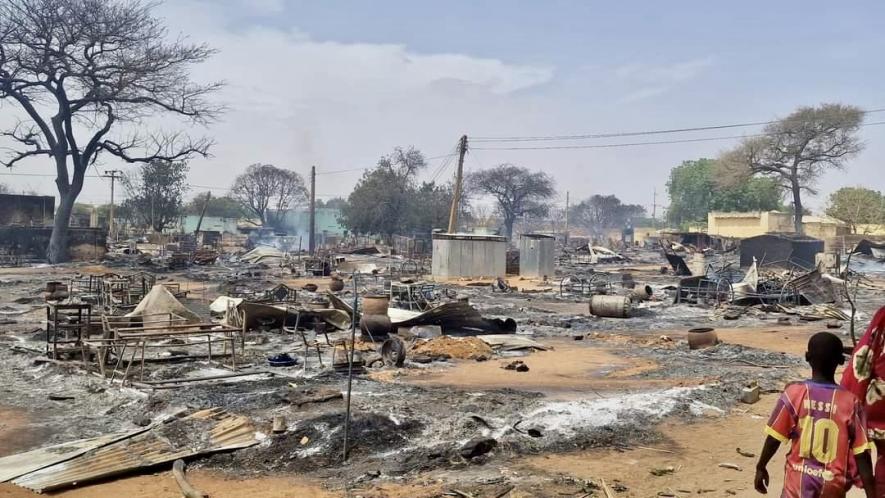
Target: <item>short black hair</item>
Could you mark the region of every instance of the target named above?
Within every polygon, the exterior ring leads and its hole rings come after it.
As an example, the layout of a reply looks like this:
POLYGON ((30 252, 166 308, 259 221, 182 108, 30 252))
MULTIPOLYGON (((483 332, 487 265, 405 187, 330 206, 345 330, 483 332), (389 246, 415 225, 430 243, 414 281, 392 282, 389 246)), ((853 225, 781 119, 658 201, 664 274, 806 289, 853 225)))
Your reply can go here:
POLYGON ((807 348, 806 359, 813 368, 831 369, 835 370, 837 366, 843 364, 845 360, 843 349, 843 344, 840 338, 834 334, 829 332, 817 332, 809 339, 807 348))

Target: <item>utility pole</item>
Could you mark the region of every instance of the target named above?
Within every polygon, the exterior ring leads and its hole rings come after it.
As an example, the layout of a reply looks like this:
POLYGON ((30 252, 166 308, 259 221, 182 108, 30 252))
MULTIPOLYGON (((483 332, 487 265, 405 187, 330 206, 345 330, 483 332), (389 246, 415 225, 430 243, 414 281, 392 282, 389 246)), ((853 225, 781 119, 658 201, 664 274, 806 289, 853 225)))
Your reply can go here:
POLYGON ((196 236, 200 232, 201 226, 206 212, 209 204, 211 200, 211 191, 207 191, 206 199, 202 207, 200 215, 194 233, 196 236))
POLYGON ((465 156, 467 151, 468 139, 466 135, 462 135, 459 142, 459 157, 452 203, 450 213, 448 229, 448 233, 455 233, 458 225, 458 214, 460 207, 460 203, 462 191, 463 173, 463 165, 465 156))
POLYGON ((316 207, 315 202, 315 190, 316 170, 315 166, 311 166, 310 183, 310 190, 309 213, 309 233, 308 244, 309 252, 312 256, 315 251, 315 211, 316 207))
POLYGON ((656 206, 657 208, 656 199, 656 187, 654 187, 653 194, 653 205, 652 203, 653 211, 652 215, 653 223, 655 224, 657 223, 656 212, 656 206))
POLYGON ((115 201, 114 197, 115 191, 115 181, 122 178, 122 170, 105 170, 104 175, 103 176, 111 180, 110 196, 109 225, 109 235, 112 240, 116 240, 114 235, 115 231, 115 220, 114 216, 115 208, 115 201))
POLYGON ((566 247, 568 246, 569 232, 569 210, 570 204, 569 191, 566 192, 565 215, 565 227, 564 246, 566 247))

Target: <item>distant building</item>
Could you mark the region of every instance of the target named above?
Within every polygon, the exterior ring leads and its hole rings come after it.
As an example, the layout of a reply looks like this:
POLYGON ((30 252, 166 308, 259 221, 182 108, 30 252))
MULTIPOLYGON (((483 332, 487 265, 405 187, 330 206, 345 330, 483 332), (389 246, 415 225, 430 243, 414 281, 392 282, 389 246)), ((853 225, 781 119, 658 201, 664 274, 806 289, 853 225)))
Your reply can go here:
POLYGON ((200 224, 200 215, 187 215, 182 218, 181 225, 181 231, 185 233, 192 233, 196 231, 198 223, 200 226, 200 230, 223 233, 238 233, 238 218, 228 218, 209 216, 204 216, 200 224))
POLYGON ((879 236, 885 236, 885 224, 855 224, 856 233, 860 235, 879 236))
POLYGON ((708 213, 708 221, 707 234, 725 237, 746 238, 773 232, 794 232, 793 214, 776 211, 748 212, 713 212, 708 213))
POLYGON ((605 230, 604 235, 604 241, 611 243, 624 243, 630 245, 644 246, 650 240, 657 239, 660 235, 660 229, 654 227, 638 226, 632 228, 632 240, 628 241, 623 228, 613 228, 605 230))
MULTIPOLYGON (((321 246, 326 244, 329 239, 339 239, 345 235, 348 230, 337 220, 340 216, 340 210, 335 208, 316 208, 315 221, 315 231, 317 244, 321 246)), ((302 235, 306 241, 310 230, 310 220, 309 209, 302 207, 287 212, 283 219, 283 226, 287 231, 288 235, 293 236, 302 235)))
MULTIPOLYGON (((714 212, 708 213, 708 222, 707 233, 711 235, 738 238, 747 238, 770 233, 795 233, 793 217, 791 213, 775 211, 751 212, 714 212)), ((849 230, 847 224, 835 218, 804 215, 803 220, 803 231, 806 235, 823 240, 829 240, 836 237, 848 234, 849 230)))
POLYGON ((16 225, 21 226, 44 226, 51 225, 54 215, 54 196, 48 196, 4 194, 0 194, 0 226, 16 225))
POLYGON ((820 239, 829 240, 840 236, 847 235, 851 232, 849 226, 843 221, 827 216, 806 216, 803 216, 803 230, 806 235, 820 239))

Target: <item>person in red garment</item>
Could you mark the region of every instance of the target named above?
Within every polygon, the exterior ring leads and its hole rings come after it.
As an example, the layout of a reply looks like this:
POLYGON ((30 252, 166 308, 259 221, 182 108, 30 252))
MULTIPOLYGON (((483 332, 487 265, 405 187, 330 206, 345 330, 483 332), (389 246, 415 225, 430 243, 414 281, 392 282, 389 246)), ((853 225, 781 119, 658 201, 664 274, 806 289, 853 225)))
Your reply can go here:
POLYGON ((854 394, 861 400, 866 416, 868 428, 868 436, 876 448, 877 457, 875 467, 875 475, 878 498, 885 498, 885 353, 885 307, 882 307, 875 315, 868 328, 855 347, 851 360, 842 377, 842 386, 854 394))
POLYGON ((862 404, 853 394, 836 383, 834 375, 838 366, 845 363, 841 340, 833 334, 821 331, 810 338, 805 358, 812 368, 812 378, 806 381, 789 383, 780 397, 765 429, 767 436, 757 465, 754 485, 757 491, 764 494, 768 491, 769 477, 766 467, 781 443, 790 444, 785 466, 784 486, 781 494, 782 498, 843 498, 853 484, 855 467, 860 475, 867 498, 875 497, 875 486, 862 404))

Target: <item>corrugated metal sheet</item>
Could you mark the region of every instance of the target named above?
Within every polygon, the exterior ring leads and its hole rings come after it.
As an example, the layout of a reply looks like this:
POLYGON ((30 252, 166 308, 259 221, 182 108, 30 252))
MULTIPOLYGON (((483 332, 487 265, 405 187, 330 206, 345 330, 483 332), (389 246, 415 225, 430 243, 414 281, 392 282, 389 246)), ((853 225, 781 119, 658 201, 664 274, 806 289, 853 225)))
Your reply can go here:
POLYGON ((220 409, 210 409, 197 412, 181 419, 176 419, 156 427, 148 432, 136 435, 88 452, 80 456, 22 476, 12 481, 15 484, 37 492, 51 491, 81 484, 94 480, 122 474, 138 468, 148 467, 202 454, 251 446, 257 443, 254 428, 248 418, 232 415, 220 409), (205 420, 213 423, 205 443, 194 446, 185 446, 162 435, 162 428, 173 429, 172 424, 186 424, 188 420, 205 420))
POLYGON ((450 234, 433 234, 432 275, 440 277, 504 277, 506 270, 506 238, 500 237, 459 235, 455 238, 441 236, 450 234))
POLYGON ((408 327, 426 325, 438 325, 442 327, 444 333, 466 329, 481 330, 492 332, 516 332, 516 323, 511 319, 504 320, 486 319, 474 308, 464 301, 444 303, 427 311, 416 314, 402 310, 390 309, 393 327, 408 327))
POLYGON ((520 268, 519 272, 520 276, 531 278, 540 278, 546 276, 551 277, 555 275, 555 271, 554 267, 555 261, 554 246, 555 240, 553 237, 533 234, 524 234, 520 236, 519 244, 520 252, 520 268))
POLYGON ((127 438, 149 430, 145 428, 140 430, 105 435, 92 438, 73 441, 0 458, 0 482, 4 482, 54 464, 72 459, 89 451, 106 445, 121 439, 127 438))

